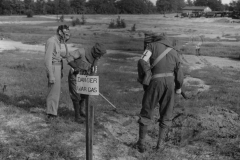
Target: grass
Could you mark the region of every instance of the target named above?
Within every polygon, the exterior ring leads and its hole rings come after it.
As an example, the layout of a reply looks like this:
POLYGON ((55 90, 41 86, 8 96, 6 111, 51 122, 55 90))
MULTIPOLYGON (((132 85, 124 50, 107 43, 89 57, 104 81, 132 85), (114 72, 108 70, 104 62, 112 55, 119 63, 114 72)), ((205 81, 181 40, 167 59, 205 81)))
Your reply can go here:
MULTIPOLYGON (((71 101, 69 97, 66 79, 68 68, 65 63, 64 70, 64 77, 62 81, 62 92, 59 113, 60 117, 56 123, 52 124, 48 127, 41 127, 37 121, 27 124, 35 127, 37 131, 45 130, 46 131, 33 135, 23 126, 20 128, 11 128, 6 126, 6 121, 12 118, 28 117, 32 108, 36 108, 45 109, 45 99, 47 86, 46 83, 46 77, 43 64, 43 54, 18 53, 18 51, 5 51, 1 58, 1 68, 0 73, 9 73, 0 79, 0 83, 7 83, 7 92, 0 94, 1 100, 8 109, 4 109, 5 116, 7 116, 5 121, 1 123, 3 129, 13 141, 4 146, 1 142, 2 158, 12 157, 14 159, 23 159, 27 157, 34 157, 38 159, 56 159, 60 158, 69 159, 76 159, 77 157, 72 151, 76 151, 76 145, 64 145, 63 141, 68 141, 70 135, 75 132, 84 132, 84 127, 79 127, 73 120, 73 114, 71 101), (13 80, 7 82, 7 77, 13 80), (18 103, 23 100, 27 103, 18 103), (29 61, 24 58, 31 58, 29 61), (11 105, 13 109, 9 108, 11 105)), ((136 75, 125 72, 127 71, 136 72, 135 62, 125 60, 131 56, 117 55, 107 55, 101 59, 99 65, 100 87, 100 92, 114 104, 116 105, 118 113, 128 116, 137 116, 140 110, 141 106, 142 91, 131 92, 128 88, 141 88, 141 85, 136 82, 136 75), (125 66, 126 70, 121 70, 122 66, 125 66)), ((239 114, 240 112, 239 107, 236 107, 239 102, 238 95, 239 87, 238 82, 233 82, 230 80, 238 80, 239 71, 231 70, 221 70, 214 68, 203 68, 205 69, 193 71, 189 73, 193 77, 203 79, 207 84, 211 86, 211 90, 203 93, 193 99, 188 101, 176 98, 176 102, 181 105, 175 109, 175 115, 184 106, 186 114, 198 116, 196 115, 203 113, 208 109, 208 106, 216 106, 226 108, 234 111, 239 114)), ((195 124, 199 123, 197 119, 192 119, 192 123, 186 131, 183 126, 171 131, 173 136, 169 138, 169 143, 176 147, 184 147, 188 150, 191 145, 196 145, 200 142, 205 146, 211 147, 214 154, 228 157, 239 158, 239 152, 235 145, 240 143, 236 137, 223 137, 217 133, 213 135, 208 134, 200 135, 206 130, 210 129, 199 127, 195 124), (198 133, 196 137, 190 138, 194 132, 198 133), (226 138, 231 142, 224 142, 226 138), (210 143, 209 138, 214 141, 210 143), (231 147, 232 150, 225 149, 231 147)), ((96 112, 96 120, 104 112, 110 114, 111 106, 100 97, 92 97, 91 104, 95 106, 96 112)), ((129 156, 139 157, 137 159, 147 159, 147 157, 156 157, 160 156, 164 158, 171 156, 174 160, 175 156, 170 154, 171 147, 166 150, 166 154, 160 155, 154 152, 148 151, 147 155, 138 155, 134 150, 129 153, 129 156)), ((104 152, 103 156, 113 158, 121 155, 113 152, 116 148, 109 147, 121 143, 113 141, 106 145, 108 151, 104 152)), ((199 155, 206 152, 202 147, 189 150, 188 154, 199 155), (203 149, 200 154, 200 149, 203 149)), ((84 148, 85 143, 84 138, 78 140, 76 143, 84 148)), ((44 118, 44 114, 35 114, 37 117, 44 118)), ((97 133, 105 128, 97 128, 97 133)), ((183 159, 187 154, 179 154, 183 159)), ((100 137, 95 143, 102 141, 100 137)), ((157 133, 153 133, 149 135, 157 135, 157 133)), ((26 123, 26 119, 21 119, 26 123)))
MULTIPOLYGON (((69 68, 64 61, 64 76, 62 80, 62 89, 59 112, 59 119, 54 123, 50 124, 46 124, 45 118, 45 101, 47 93, 47 79, 44 65, 43 64, 43 53, 34 54, 21 52, 18 50, 0 52, 0 86, 1 92, 4 84, 7 86, 6 91, 0 93, 0 126, 1 130, 0 134, 7 143, 0 141, 0 159, 38 159, 51 160, 64 159, 68 160, 80 159, 84 159, 85 151, 85 125, 79 125, 73 122, 74 116, 72 104, 68 91, 67 76, 69 68), (38 109, 40 112, 32 112, 33 109, 38 109)), ((174 112, 174 116, 179 115, 173 127, 170 131, 171 135, 168 138, 168 145, 163 153, 154 152, 150 149, 144 154, 140 154, 134 149, 128 147, 129 151, 125 153, 140 160, 155 159, 210 159, 203 156, 209 155, 211 159, 240 159, 238 126, 234 122, 238 119, 232 119, 236 128, 229 128, 225 126, 220 129, 216 126, 216 119, 210 119, 219 116, 226 116, 231 110, 240 115, 239 102, 239 71, 231 69, 223 69, 207 67, 199 70, 188 71, 187 75, 204 80, 206 84, 211 86, 210 90, 199 94, 188 100, 184 100, 178 96, 175 100, 176 104, 174 112), (209 123, 209 126, 204 123, 209 123)), ((143 94, 142 87, 137 81, 137 69, 136 61, 130 60, 131 55, 114 54, 110 55, 107 54, 100 60, 98 69, 100 78, 100 92, 117 107, 117 113, 112 111, 113 109, 104 99, 99 96, 91 96, 91 103, 95 108, 95 116, 96 122, 104 116, 107 122, 111 122, 106 118, 110 115, 122 114, 128 117, 135 117, 139 114, 141 107, 141 102, 143 94), (130 90, 136 88, 140 90, 130 90)), ((142 53, 142 39, 135 39, 110 33, 93 34, 89 28, 88 32, 82 33, 78 30, 74 31, 76 34, 72 36, 71 42, 90 46, 93 42, 98 41, 106 43, 108 49, 114 49, 125 50, 137 53, 142 53)), ((26 43, 44 43, 49 36, 54 34, 55 30, 46 28, 49 24, 54 27, 60 23, 48 23, 44 24, 29 26, 23 25, 17 26, 3 25, 0 32, 14 40, 20 40, 26 43)), ((123 144, 107 134, 103 124, 95 128, 95 136, 94 145, 101 145, 104 159, 116 158, 123 155, 119 150, 123 144)), ((202 51, 202 55, 229 57, 237 57, 239 46, 228 46, 220 44, 209 43, 203 44, 202 51)), ((155 141, 158 129, 155 128, 147 134, 155 141)), ((186 50, 185 54, 192 54, 196 51, 190 45, 186 50)), ((186 91, 195 92, 197 88, 186 87, 186 91)), ((195 81, 192 85, 198 84, 195 81)))

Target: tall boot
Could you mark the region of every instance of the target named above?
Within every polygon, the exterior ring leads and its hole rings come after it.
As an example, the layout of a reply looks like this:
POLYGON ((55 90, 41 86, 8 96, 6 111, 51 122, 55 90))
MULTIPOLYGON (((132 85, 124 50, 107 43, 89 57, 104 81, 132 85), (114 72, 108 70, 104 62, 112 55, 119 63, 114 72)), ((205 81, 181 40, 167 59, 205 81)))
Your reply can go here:
POLYGON ((147 126, 142 124, 139 124, 139 139, 136 145, 138 146, 136 146, 138 150, 138 151, 142 153, 146 150, 144 145, 145 139, 145 137, 147 133, 147 126))
POLYGON ((80 103, 79 101, 80 108, 79 112, 82 117, 86 117, 86 113, 85 100, 80 100, 80 103))
POLYGON ((80 106, 78 101, 74 101, 73 103, 75 114, 75 122, 79 123, 83 123, 84 121, 80 116, 79 111, 80 113, 80 106))
POLYGON ((160 149, 162 150, 164 146, 163 145, 164 140, 166 135, 166 133, 168 129, 169 128, 163 128, 159 126, 159 131, 157 144, 156 148, 157 150, 160 149))

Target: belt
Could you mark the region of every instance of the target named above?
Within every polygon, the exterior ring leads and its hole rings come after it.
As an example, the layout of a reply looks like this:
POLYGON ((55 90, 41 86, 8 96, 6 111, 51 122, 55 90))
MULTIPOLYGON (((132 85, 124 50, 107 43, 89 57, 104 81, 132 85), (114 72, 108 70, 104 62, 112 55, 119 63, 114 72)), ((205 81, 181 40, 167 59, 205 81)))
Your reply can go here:
POLYGON ((172 73, 158 73, 160 74, 156 74, 152 76, 152 79, 163 77, 170 77, 175 75, 172 73))

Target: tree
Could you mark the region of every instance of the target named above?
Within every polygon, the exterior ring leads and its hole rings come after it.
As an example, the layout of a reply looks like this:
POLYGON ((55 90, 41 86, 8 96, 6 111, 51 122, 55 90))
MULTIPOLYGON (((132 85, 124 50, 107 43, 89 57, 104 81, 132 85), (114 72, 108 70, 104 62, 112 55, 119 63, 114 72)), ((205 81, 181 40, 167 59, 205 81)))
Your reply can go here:
POLYGON ((69 14, 71 10, 69 1, 67 0, 54 0, 54 13, 58 15, 59 14, 69 14))
POLYGON ((46 2, 43 0, 37 0, 35 3, 35 9, 34 13, 37 14, 46 14, 47 13, 46 8, 46 2))
POLYGON ((153 3, 148 0, 121 0, 116 2, 118 10, 119 8, 120 13, 137 14, 146 14, 150 12, 153 8, 152 9, 153 3))
POLYGON ((74 14, 80 14, 85 12, 86 10, 85 3, 86 5, 86 0, 71 0, 70 2, 70 6, 72 9, 74 14))
POLYGON ((110 14, 114 14, 118 13, 118 11, 116 7, 116 0, 88 0, 90 1, 86 4, 88 11, 88 13, 95 13, 110 14))
POLYGON ((165 13, 168 11, 170 11, 171 7, 171 2, 167 0, 157 0, 156 5, 157 9, 159 12, 164 14, 165 17, 165 13))
POLYGON ((25 10, 34 10, 34 1, 32 0, 24 0, 25 10))
POLYGON ((220 0, 206 0, 208 1, 204 0, 196 0, 194 3, 195 6, 206 6, 210 7, 213 11, 219 11, 223 10, 223 8, 222 1, 220 0))
POLYGON ((194 4, 192 0, 187 0, 187 4, 185 5, 190 6, 194 6, 194 4))

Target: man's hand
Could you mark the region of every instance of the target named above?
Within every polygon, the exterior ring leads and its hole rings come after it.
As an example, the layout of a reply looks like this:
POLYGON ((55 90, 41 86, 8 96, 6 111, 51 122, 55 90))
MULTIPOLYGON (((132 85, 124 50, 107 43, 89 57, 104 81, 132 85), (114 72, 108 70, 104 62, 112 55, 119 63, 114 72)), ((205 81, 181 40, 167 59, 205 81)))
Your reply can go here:
POLYGON ((182 90, 181 92, 181 88, 176 90, 176 94, 181 94, 182 90))
POLYGON ((92 74, 96 74, 97 72, 97 66, 93 66, 92 69, 92 74))
POLYGON ((54 84, 56 80, 55 79, 54 77, 50 78, 49 77, 49 82, 50 84, 54 84))
POLYGON ((80 73, 80 69, 75 69, 73 73, 74 74, 79 74, 80 73))

